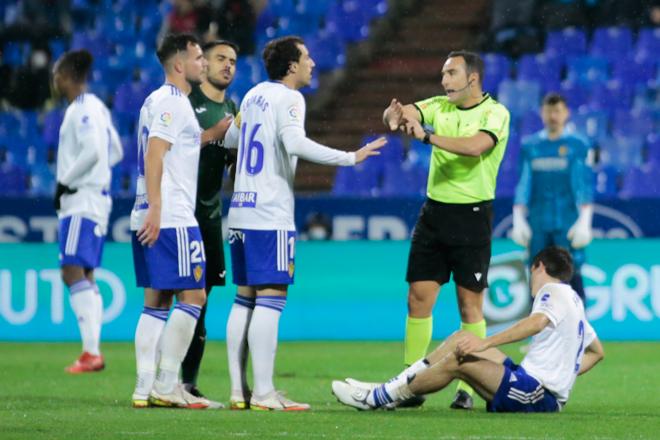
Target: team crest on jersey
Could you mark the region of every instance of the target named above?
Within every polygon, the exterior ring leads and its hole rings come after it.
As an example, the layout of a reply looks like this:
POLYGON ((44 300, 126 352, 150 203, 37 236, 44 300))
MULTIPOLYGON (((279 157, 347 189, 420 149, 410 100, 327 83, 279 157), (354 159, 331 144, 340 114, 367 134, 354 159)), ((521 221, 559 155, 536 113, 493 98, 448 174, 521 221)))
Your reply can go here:
POLYGON ((288 110, 289 117, 291 121, 299 121, 300 119, 300 110, 298 106, 296 105, 292 105, 288 110))
POLYGON ((288 273, 290 277, 293 277, 295 267, 293 262, 289 262, 288 269, 288 273))
POLYGON ((171 113, 166 111, 167 112, 162 112, 160 116, 160 120, 163 125, 168 126, 171 124, 172 120, 172 115, 171 113))
POLYGON ((203 271, 201 265, 197 265, 194 270, 193 274, 194 274, 195 281, 198 282, 202 279, 203 271))
POLYGON ((558 150, 558 154, 561 156, 566 156, 568 153, 568 147, 565 145, 561 145, 558 150))

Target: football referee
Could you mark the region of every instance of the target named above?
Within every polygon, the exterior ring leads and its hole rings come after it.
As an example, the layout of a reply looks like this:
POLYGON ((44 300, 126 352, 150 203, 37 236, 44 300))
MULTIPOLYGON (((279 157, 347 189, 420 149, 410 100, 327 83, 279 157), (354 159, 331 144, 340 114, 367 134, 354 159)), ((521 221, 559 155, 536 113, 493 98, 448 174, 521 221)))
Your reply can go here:
MULTIPOLYGON (((412 236, 406 279, 409 284, 404 362, 409 365, 426 355, 433 331, 432 312, 441 286, 448 282, 452 273, 456 288, 462 329, 484 338, 486 334, 486 324, 482 310, 484 289, 488 286, 487 277, 491 255, 492 207, 498 169, 508 141, 510 116, 507 109, 482 90, 484 63, 478 54, 465 51, 450 52, 442 70, 442 85, 447 95, 433 97, 411 104, 403 105, 394 98, 383 114, 383 122, 393 131, 399 129, 433 147, 427 187, 427 199, 422 208, 412 236), (432 130, 425 130, 422 126, 431 126, 432 130)), ((473 407, 472 390, 467 384, 460 382, 451 409, 469 409, 473 407)), ((409 402, 409 406, 422 404, 423 400, 409 402)))
MULTIPOLYGON (((221 215, 221 192, 224 169, 235 161, 232 154, 220 144, 211 144, 202 149, 200 154, 195 216, 198 221, 203 241, 206 260, 206 285, 207 301, 213 286, 224 286, 226 273, 223 246, 221 215)), ((226 96, 226 89, 231 83, 235 74, 238 48, 234 43, 223 40, 217 40, 205 44, 202 49, 209 66, 201 85, 193 85, 189 98, 202 130, 211 127, 224 118, 236 115, 237 111, 235 103, 226 96)), ((182 364, 182 381, 188 392, 198 397, 204 397, 197 387, 197 378, 205 347, 206 336, 205 317, 208 305, 204 305, 201 312, 189 350, 182 364)), ((214 407, 223 407, 217 402, 211 401, 214 407)))

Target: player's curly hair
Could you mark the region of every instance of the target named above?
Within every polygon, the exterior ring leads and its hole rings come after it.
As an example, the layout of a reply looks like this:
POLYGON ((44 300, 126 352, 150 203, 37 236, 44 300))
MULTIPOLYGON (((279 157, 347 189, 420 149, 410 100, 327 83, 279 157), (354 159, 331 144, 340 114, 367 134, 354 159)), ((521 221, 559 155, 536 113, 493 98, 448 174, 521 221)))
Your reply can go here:
POLYGON ((71 78, 75 83, 82 83, 86 82, 93 63, 93 57, 89 51, 84 49, 65 52, 58 61, 56 67, 56 71, 71 78))
POLYGON ((304 40, 296 36, 287 36, 272 40, 265 47, 262 55, 264 63, 269 79, 274 80, 280 80, 288 74, 291 63, 298 62, 302 54, 298 46, 304 44, 304 40))
POLYGON ((546 273, 552 277, 558 279, 563 282, 569 282, 573 276, 574 270, 573 260, 569 251, 562 247, 556 246, 548 246, 534 256, 531 267, 536 268, 541 262, 545 267, 546 273))

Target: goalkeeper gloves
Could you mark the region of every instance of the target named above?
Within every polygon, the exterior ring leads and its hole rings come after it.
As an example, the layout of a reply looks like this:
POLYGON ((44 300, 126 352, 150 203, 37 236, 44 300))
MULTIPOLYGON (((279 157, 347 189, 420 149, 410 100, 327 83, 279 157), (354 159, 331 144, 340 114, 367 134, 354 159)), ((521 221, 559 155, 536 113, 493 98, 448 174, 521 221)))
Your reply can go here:
POLYGON ((526 219, 525 207, 522 205, 514 205, 513 210, 513 226, 511 236, 512 240, 517 244, 524 247, 528 247, 532 234, 531 229, 526 219))
POLYGON ((585 247, 592 241, 592 227, 593 205, 580 205, 580 212, 577 220, 569 230, 566 237, 570 240, 572 248, 579 249, 585 247))

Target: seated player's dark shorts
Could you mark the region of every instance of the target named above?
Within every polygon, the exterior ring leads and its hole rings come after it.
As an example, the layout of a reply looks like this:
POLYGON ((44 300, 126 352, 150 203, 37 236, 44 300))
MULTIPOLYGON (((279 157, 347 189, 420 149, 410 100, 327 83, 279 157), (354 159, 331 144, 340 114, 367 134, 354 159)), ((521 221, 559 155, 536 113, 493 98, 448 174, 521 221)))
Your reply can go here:
POLYGON ((551 392, 546 389, 533 377, 528 374, 522 366, 517 365, 508 357, 504 363, 505 372, 499 387, 494 396, 492 401, 487 402, 487 412, 557 412, 561 410, 562 406, 551 392))
POLYGON ((448 282, 452 273, 456 284, 474 291, 481 291, 488 286, 487 277, 491 255, 492 213, 492 200, 471 204, 447 204, 427 199, 422 208, 412 236, 406 279, 408 283, 418 281, 435 281, 441 284, 448 282))
POLYGON ((226 273, 223 244, 221 219, 214 220, 212 219, 198 219, 199 226, 203 240, 206 259, 206 286, 225 286, 226 273))

